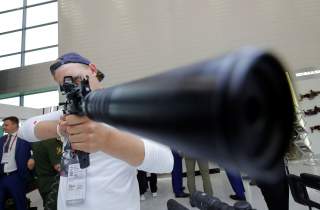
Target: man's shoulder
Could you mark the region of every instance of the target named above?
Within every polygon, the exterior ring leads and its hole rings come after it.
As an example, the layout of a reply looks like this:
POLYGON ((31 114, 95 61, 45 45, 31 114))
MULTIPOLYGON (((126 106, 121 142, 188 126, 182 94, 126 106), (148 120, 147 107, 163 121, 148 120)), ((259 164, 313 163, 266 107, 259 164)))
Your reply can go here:
POLYGON ((28 141, 20 137, 17 137, 17 140, 25 142, 29 142, 28 141))
POLYGON ((17 142, 21 143, 19 144, 27 145, 31 145, 30 142, 29 142, 26 140, 22 138, 18 137, 17 138, 17 142))

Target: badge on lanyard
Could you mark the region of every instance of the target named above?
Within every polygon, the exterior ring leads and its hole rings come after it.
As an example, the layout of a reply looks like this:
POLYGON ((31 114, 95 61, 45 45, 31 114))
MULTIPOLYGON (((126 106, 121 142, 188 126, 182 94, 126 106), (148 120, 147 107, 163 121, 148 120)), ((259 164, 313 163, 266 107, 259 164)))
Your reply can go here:
POLYGON ((71 148, 71 144, 67 141, 65 144, 63 148, 63 151, 61 159, 61 167, 60 176, 67 177, 68 177, 68 173, 69 167, 72 163, 73 164, 79 163, 79 161, 76 154, 71 148))
POLYGON ((85 201, 86 193, 86 169, 81 169, 79 163, 75 163, 77 164, 73 164, 69 165, 67 181, 66 200, 67 205, 71 205, 80 204, 84 202, 85 201))
POLYGON ((3 153, 1 163, 4 164, 8 163, 9 161, 9 153, 3 153))
POLYGON ((61 168, 60 175, 66 177, 67 177, 66 200, 66 204, 69 205, 75 205, 83 203, 85 201, 86 193, 86 176, 87 176, 86 172, 87 172, 85 167, 85 169, 81 169, 78 157, 74 151, 72 150, 71 145, 67 138, 66 139, 64 139, 68 141, 64 141, 65 145, 64 144, 64 149, 61 160, 61 168))
POLYGON ((9 162, 10 156, 10 155, 14 155, 15 154, 10 152, 17 138, 17 136, 14 137, 12 141, 12 138, 13 136, 10 137, 9 136, 5 144, 4 143, 3 152, 1 163, 3 164, 7 164, 9 162))

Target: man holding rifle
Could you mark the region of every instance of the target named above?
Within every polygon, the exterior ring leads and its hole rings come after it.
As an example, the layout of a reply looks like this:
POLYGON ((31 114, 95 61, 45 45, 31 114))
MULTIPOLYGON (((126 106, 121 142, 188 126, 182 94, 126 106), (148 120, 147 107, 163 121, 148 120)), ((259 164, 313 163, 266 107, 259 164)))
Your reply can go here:
MULTIPOLYGON (((22 128, 19 135, 31 141, 35 141, 59 137, 68 138, 72 149, 90 153, 90 166, 85 169, 81 169, 72 161, 77 159, 71 159, 70 165, 64 165, 69 168, 67 173, 60 177, 60 182, 58 200, 58 210, 71 209, 109 209, 136 210, 140 209, 138 183, 136 177, 136 173, 137 169, 155 173, 167 173, 171 172, 173 165, 173 158, 171 152, 168 148, 161 145, 117 129, 106 124, 95 122, 85 116, 69 115, 63 115, 63 113, 58 111, 29 119, 22 128)), ((102 88, 100 82, 104 76, 89 60, 76 53, 67 53, 57 59, 55 63, 50 67, 51 73, 55 81, 62 87, 65 77, 72 77, 75 83, 80 83, 82 79, 87 78, 91 89, 94 90, 102 88)))
POLYGON ((116 129, 110 126, 120 127, 139 135, 146 136, 193 156, 212 159, 227 167, 236 167, 253 177, 273 184, 281 175, 276 166, 282 159, 291 138, 294 112, 291 94, 284 68, 273 54, 254 48, 244 48, 217 59, 211 59, 107 89, 101 89, 99 81, 103 77, 92 63, 78 54, 70 53, 59 58, 50 68, 55 81, 60 84, 68 99, 65 108, 67 115, 60 113, 53 113, 45 116, 46 123, 40 117, 30 120, 22 131, 25 135, 25 139, 35 140, 56 137, 58 133, 70 143, 65 144, 62 164, 63 174, 62 181, 64 187, 60 188, 59 205, 61 209, 72 209, 77 206, 83 209, 95 209, 107 203, 113 209, 139 209, 139 196, 136 181, 131 178, 136 169, 158 173, 167 172, 172 169, 172 157, 168 149, 116 129), (90 153, 91 165, 87 168, 88 164, 88 153, 90 153), (89 85, 94 92, 88 94, 89 85), (96 122, 89 120, 84 114, 96 122), (103 124, 97 122, 103 122, 109 125, 103 124), (98 188, 93 190, 92 186, 98 188))

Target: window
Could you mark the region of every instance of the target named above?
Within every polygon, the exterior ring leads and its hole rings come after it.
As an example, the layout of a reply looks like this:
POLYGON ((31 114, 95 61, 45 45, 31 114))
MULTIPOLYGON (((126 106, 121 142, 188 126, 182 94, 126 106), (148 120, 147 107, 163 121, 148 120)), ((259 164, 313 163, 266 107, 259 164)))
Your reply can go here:
POLYGON ((1 65, 0 70, 4 70, 9 68, 13 68, 38 63, 45 62, 56 59, 58 55, 58 5, 57 1, 51 0, 52 1, 46 0, 0 0, 0 47, 0 64, 10 62, 5 65, 1 65), (26 5, 22 4, 26 1, 26 5), (35 58, 36 55, 39 58, 35 58))
POLYGON ((44 47, 48 45, 53 45, 57 44, 58 40, 58 28, 57 24, 53 24, 55 25, 50 25, 42 27, 40 27, 29 29, 26 32, 26 50, 32 50, 32 49, 44 47))
POLYGON ((49 1, 47 0, 27 0, 27 4, 28 6, 31 5, 42 3, 49 1))
POLYGON ((0 36, 0 55, 3 54, 9 54, 14 53, 20 50, 21 50, 21 40, 22 32, 20 31, 21 32, 16 32, 8 34, 5 34, 0 36))
POLYGON ((58 106, 59 102, 59 92, 57 91, 52 91, 48 92, 40 93, 36 94, 26 95, 24 97, 24 105, 25 107, 36 108, 44 108, 54 106, 58 106))
POLYGON ((3 70, 13 68, 20 67, 21 61, 21 55, 19 54, 15 55, 3 57, 0 57, 0 70, 3 70))
POLYGON ((1 0, 0 5, 0 12, 9 10, 22 7, 23 5, 23 1, 21 0, 7 0, 4 4, 4 0, 1 0))
POLYGON ((20 104, 20 97, 11 97, 13 98, 0 99, 0 104, 4 104, 11 105, 19 106, 20 104))
POLYGON ((26 22, 26 26, 29 27, 33 26, 47 23, 57 21, 58 19, 57 15, 58 15, 57 7, 58 8, 57 2, 55 2, 53 3, 47 4, 39 6, 32 7, 28 9, 26 22))
MULTIPOLYGON (((51 61, 57 58, 58 56, 58 47, 54 47, 52 48, 51 48, 40 50, 29 52, 25 54, 25 64, 28 65, 34 64, 37 63, 51 61)), ((0 67, 1 69, 1 65, 0 67)))
POLYGON ((16 11, 0 14, 0 33, 7 31, 10 31, 20 29, 22 28, 22 10, 17 10, 19 11, 16 11))

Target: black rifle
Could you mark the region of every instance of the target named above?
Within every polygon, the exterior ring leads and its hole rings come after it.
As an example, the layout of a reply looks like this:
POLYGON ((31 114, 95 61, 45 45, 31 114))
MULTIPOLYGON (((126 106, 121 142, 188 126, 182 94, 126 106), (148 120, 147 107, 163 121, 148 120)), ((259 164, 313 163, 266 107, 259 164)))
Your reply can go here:
POLYGON ((319 130, 320 132, 320 125, 314 125, 316 126, 311 126, 310 129, 313 134, 314 130, 319 130))
POLYGON ((310 100, 314 99, 314 98, 320 94, 320 91, 316 91, 310 90, 310 92, 305 94, 300 94, 300 101, 301 101, 305 98, 309 99, 310 100))
POLYGON ((316 106, 315 105, 313 109, 303 110, 304 115, 309 116, 318 114, 320 111, 320 107, 316 106))
POLYGON ((226 167, 237 167, 246 172, 252 177, 271 182, 279 178, 278 172, 275 168, 278 162, 283 160, 284 154, 288 147, 292 135, 294 111, 291 93, 284 68, 274 56, 264 51, 252 48, 245 48, 219 58, 205 61, 176 69, 157 75, 105 89, 90 92, 85 98, 82 107, 84 112, 90 119, 107 123, 114 126, 168 145, 191 156, 214 160, 226 167))
MULTIPOLYGON (((248 202, 244 201, 240 201, 236 202, 233 206, 231 206, 223 202, 219 199, 215 197, 210 196, 203 192, 197 191, 191 195, 190 203, 194 206, 201 210, 254 210, 248 202)), ((176 201, 172 199, 169 199, 167 203, 168 210, 187 210, 189 209, 176 201)))
MULTIPOLYGON (((82 106, 83 105, 85 96, 91 91, 89 84, 88 78, 81 80, 80 84, 76 84, 72 76, 68 76, 64 77, 64 82, 62 86, 60 88, 62 92, 62 94, 66 96, 66 101, 64 104, 64 108, 63 110, 64 114, 73 114, 81 116, 85 115, 82 106)), ((90 154, 82 151, 76 151, 79 160, 80 166, 81 169, 88 167, 90 164, 89 155, 90 154)))

